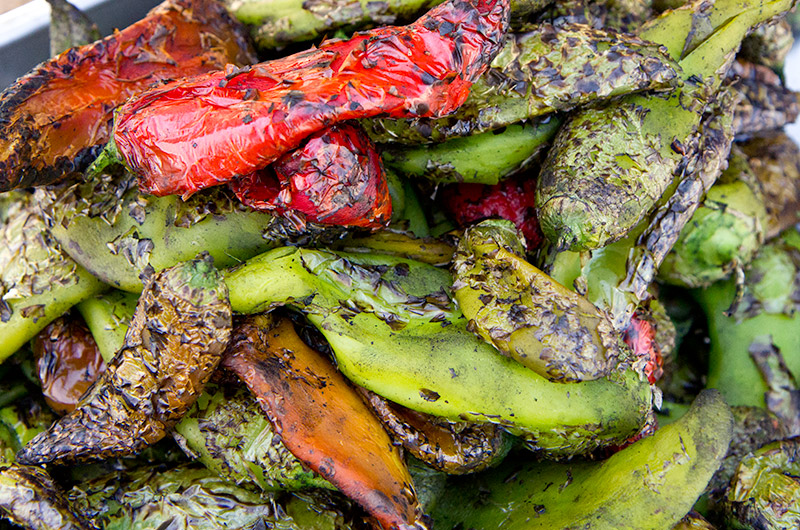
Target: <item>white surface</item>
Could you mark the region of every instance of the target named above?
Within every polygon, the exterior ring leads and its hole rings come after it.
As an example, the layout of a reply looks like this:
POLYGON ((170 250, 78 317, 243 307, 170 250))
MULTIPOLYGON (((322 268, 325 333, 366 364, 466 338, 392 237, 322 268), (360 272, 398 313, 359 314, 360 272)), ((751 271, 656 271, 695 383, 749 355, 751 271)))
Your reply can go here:
MULTIPOLYGON (((793 90, 800 91, 800 46, 797 42, 787 58, 784 68, 784 73, 786 85, 793 90)), ((785 128, 786 132, 793 138, 796 143, 800 144, 800 123, 795 122, 785 128)))

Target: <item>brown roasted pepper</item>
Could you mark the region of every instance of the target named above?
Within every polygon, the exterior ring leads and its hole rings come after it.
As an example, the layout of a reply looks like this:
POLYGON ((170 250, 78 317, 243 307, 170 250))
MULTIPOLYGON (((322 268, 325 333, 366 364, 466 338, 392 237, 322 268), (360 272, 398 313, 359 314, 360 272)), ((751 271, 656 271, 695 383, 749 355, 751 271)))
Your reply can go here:
POLYGON ((93 384, 106 367, 97 345, 84 321, 79 316, 67 315, 52 322, 33 339, 33 351, 36 358, 38 374, 45 400, 54 411, 63 414, 71 412, 89 387, 93 384))
POLYGON ((17 461, 24 464, 76 461, 130 455, 161 439, 192 405, 219 362, 230 336, 231 312, 227 289, 220 274, 206 258, 181 263, 154 276, 146 286, 136 308, 123 346, 98 381, 73 412, 61 418, 47 431, 37 436, 18 453, 17 461))
POLYGON ((0 94, 0 191, 52 182, 66 173, 83 170, 97 154, 97 148, 110 138, 113 109, 131 96, 160 81, 221 69, 228 63, 243 65, 255 62, 243 29, 217 0, 167 0, 150 12, 146 18, 97 42, 70 49, 38 66, 0 94))

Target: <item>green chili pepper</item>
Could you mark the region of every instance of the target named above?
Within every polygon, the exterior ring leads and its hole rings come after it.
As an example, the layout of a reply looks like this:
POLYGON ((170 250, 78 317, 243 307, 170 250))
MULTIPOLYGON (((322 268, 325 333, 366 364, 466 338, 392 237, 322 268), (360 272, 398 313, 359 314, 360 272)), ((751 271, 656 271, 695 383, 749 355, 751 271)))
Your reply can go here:
POLYGON ((558 248, 578 250, 598 248, 625 236, 650 212, 672 182, 675 173, 686 153, 692 152, 703 113, 721 84, 722 78, 742 39, 753 26, 793 7, 792 0, 753 0, 745 5, 735 1, 720 0, 702 17, 706 25, 698 28, 692 23, 696 13, 690 9, 670 11, 639 32, 640 37, 666 45, 673 58, 680 60, 684 86, 666 95, 630 95, 602 107, 591 107, 576 113, 558 134, 543 166, 537 190, 539 217, 543 232, 558 248))
POLYGON ((539 23, 531 31, 520 34, 510 34, 504 47, 492 62, 488 71, 473 84, 466 102, 451 116, 437 119, 423 118, 404 120, 382 119, 362 120, 368 133, 375 142, 425 143, 438 142, 457 136, 474 135, 554 112, 567 110, 598 100, 638 91, 671 87, 677 83, 680 69, 660 46, 631 35, 595 29, 582 24, 559 24, 539 23))
POLYGON ((265 416, 251 392, 245 387, 237 385, 233 388, 215 385, 207 387, 204 393, 175 427, 181 446, 188 449, 193 456, 222 478, 240 485, 256 485, 265 491, 273 491, 313 487, 334 488, 316 473, 307 469, 284 445, 270 422, 265 416))
POLYGON ((108 284, 127 291, 138 292, 142 289, 141 275, 148 265, 158 270, 192 258, 202 251, 208 251, 218 266, 232 265, 274 246, 273 235, 265 236, 267 230, 278 229, 279 220, 266 213, 250 211, 221 189, 196 195, 186 201, 176 197, 154 197, 140 193, 135 187, 135 176, 128 174, 101 174, 82 183, 65 184, 50 188, 37 188, 36 200, 47 215, 47 224, 53 236, 77 262, 108 284))
POLYGON ((105 290, 106 286, 70 258, 50 236, 31 196, 21 192, 13 192, 0 195, 0 203, 3 203, 0 230, 0 338, 0 362, 16 351, 49 323, 78 302, 105 290))
POLYGON ((800 233, 795 229, 790 229, 779 238, 765 245, 751 264, 745 276, 745 293, 731 317, 725 314, 734 300, 736 291, 735 278, 693 292, 707 316, 711 343, 707 385, 720 390, 731 405, 765 406, 764 396, 768 388, 751 356, 751 349, 762 349, 774 345, 780 350, 792 374, 800 374, 800 337, 798 333, 800 318, 796 300, 800 287, 800 233))
POLYGON ((626 360, 621 347, 621 340, 607 315, 587 300, 552 279, 524 259, 525 250, 515 227, 510 221, 488 220, 468 228, 461 239, 454 260, 454 296, 465 317, 469 319, 469 327, 498 350, 552 381, 577 381, 599 379, 626 360))
POLYGON ((480 134, 463 138, 454 138, 439 144, 403 149, 387 149, 382 154, 385 164, 402 175, 414 177, 423 177, 436 182, 469 182, 485 184, 496 184, 505 177, 529 165, 547 147, 562 123, 558 117, 552 116, 545 120, 528 124, 512 124, 502 130, 485 132, 480 134))
POLYGON ((729 528, 738 530, 756 528, 767 530, 795 528, 800 524, 800 461, 800 441, 797 437, 769 444, 743 459, 731 483, 725 503, 726 522, 729 528))
POLYGON ((0 512, 15 524, 35 530, 90 530, 92 526, 75 513, 64 498, 61 490, 44 468, 24 466, 14 464, 0 468, 0 512))
POLYGON ((297 494, 279 498, 271 494, 257 493, 220 478, 215 471, 185 465, 166 470, 160 467, 142 468, 125 473, 117 472, 76 486, 68 492, 68 498, 74 509, 99 527, 109 530, 144 530, 156 528, 188 528, 200 530, 224 528, 238 529, 275 528, 290 530, 310 529, 343 530, 351 527, 350 506, 346 500, 323 493, 297 494))
POLYGON ((432 513, 435 524, 444 528, 463 527, 511 530, 520 529, 621 529, 668 530, 687 513, 703 490, 725 454, 730 443, 733 420, 729 409, 717 391, 703 391, 683 418, 628 446, 604 461, 559 463, 522 461, 509 458, 503 465, 472 480, 452 480, 432 513))
POLYGON ((349 255, 295 248, 281 248, 265 253, 226 275, 233 310, 248 314, 286 303, 300 309, 330 342, 340 370, 355 383, 408 408, 454 420, 487 421, 505 425, 515 432, 526 433, 535 449, 554 455, 586 452, 603 445, 620 442, 639 430, 649 413, 651 397, 648 383, 630 370, 593 381, 577 383, 551 383, 515 361, 500 355, 489 345, 466 331, 466 321, 447 298, 452 281, 448 272, 419 262, 389 256, 349 255))
POLYGON ((51 10, 49 33, 50 43, 50 56, 56 56, 69 48, 86 44, 101 39, 101 35, 96 25, 82 12, 65 0, 48 0, 51 10))
POLYGON ((733 268, 745 266, 750 262, 764 241, 764 231, 767 219, 764 199, 746 158, 740 153, 734 152, 730 158, 728 168, 708 191, 702 202, 681 232, 670 253, 666 257, 659 271, 660 278, 666 282, 688 287, 706 286, 713 282, 727 277, 733 268))

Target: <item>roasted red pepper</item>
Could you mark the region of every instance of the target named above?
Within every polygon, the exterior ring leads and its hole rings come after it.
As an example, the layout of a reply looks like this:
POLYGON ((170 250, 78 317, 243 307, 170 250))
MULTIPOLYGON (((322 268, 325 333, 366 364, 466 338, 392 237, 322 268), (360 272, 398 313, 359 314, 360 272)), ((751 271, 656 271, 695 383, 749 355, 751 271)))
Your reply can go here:
POLYGON ((376 116, 399 117, 428 117, 445 115, 464 103, 472 82, 483 73, 500 48, 508 25, 509 0, 453 0, 437 7, 411 25, 400 27, 385 27, 357 34, 352 39, 327 41, 315 49, 243 69, 230 69, 178 81, 150 90, 120 107, 113 140, 128 166, 140 176, 140 188, 155 195, 186 194, 253 173, 299 145, 309 135, 344 120, 376 116))
POLYGON ((243 203, 255 209, 272 211, 303 222, 307 220, 315 223, 374 228, 385 226, 390 220, 392 209, 385 173, 380 156, 372 143, 360 127, 352 124, 341 124, 311 135, 302 147, 279 158, 272 166, 231 182, 230 186, 243 203))
POLYGON ((470 183, 449 185, 443 189, 440 196, 443 206, 451 215, 456 223, 463 227, 488 218, 499 217, 512 222, 524 234, 528 250, 537 248, 544 240, 535 211, 535 202, 536 180, 530 176, 524 175, 509 179, 495 185, 487 185, 470 183))
POLYGON ((644 314, 637 311, 633 316, 628 326, 623 333, 623 339, 628 346, 637 358, 643 360, 643 371, 649 382, 653 385, 663 374, 663 359, 661 349, 659 345, 656 341, 656 331, 655 324, 647 318, 644 314))
POLYGON ((95 43, 70 49, 38 66, 0 94, 0 191, 50 182, 71 171, 79 171, 91 162, 97 150, 92 148, 106 143, 110 136, 113 110, 130 96, 141 92, 156 82, 220 69, 229 63, 244 65, 255 61, 246 40, 246 33, 217 0, 169 0, 154 9, 142 20, 95 43))
POLYGON ((362 506, 378 521, 382 529, 407 530, 426 528, 425 519, 412 485, 412 479, 399 451, 371 410, 328 359, 305 344, 297 334, 290 320, 274 321, 267 315, 248 318, 235 328, 223 364, 238 375, 252 391, 284 444, 295 456, 362 506))
POLYGON ((64 414, 74 410, 81 397, 100 375, 105 370, 106 366, 95 341, 86 325, 81 318, 68 315, 56 320, 43 329, 33 340, 32 345, 37 364, 37 370, 45 400, 56 413, 64 414))

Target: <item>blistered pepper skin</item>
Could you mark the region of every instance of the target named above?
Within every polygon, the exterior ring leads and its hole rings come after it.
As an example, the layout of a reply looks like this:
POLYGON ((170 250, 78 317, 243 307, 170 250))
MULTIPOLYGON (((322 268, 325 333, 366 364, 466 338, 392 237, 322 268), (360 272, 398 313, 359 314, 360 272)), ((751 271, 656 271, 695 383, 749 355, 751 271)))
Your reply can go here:
POLYGON ((38 464, 56 461, 65 462, 130 455, 161 439, 192 405, 217 366, 230 336, 231 314, 227 289, 208 258, 181 263, 154 276, 142 295, 126 335, 125 344, 96 383, 73 412, 57 421, 48 431, 37 436, 17 454, 17 460, 24 464, 38 464))
POLYGON ((295 456, 362 506, 387 530, 422 530, 427 528, 412 484, 412 480, 399 451, 372 411, 329 360, 302 342, 289 319, 275 322, 268 316, 247 317, 235 330, 223 362, 225 367, 236 373, 251 390, 285 445, 295 456))
POLYGON ((230 186, 242 202, 254 209, 274 212, 292 218, 323 224, 375 228, 388 225, 392 211, 391 198, 381 158, 374 145, 357 125, 342 124, 321 131, 310 136, 302 147, 283 156, 273 164, 274 176, 268 168, 231 182, 230 186))
POLYGON ((38 66, 0 94, 0 191, 47 183, 73 171, 81 171, 96 155, 98 147, 110 138, 113 109, 133 95, 139 93, 156 82, 220 69, 229 63, 244 65, 254 62, 243 27, 233 20, 217 0, 168 0, 150 12, 146 18, 102 40, 69 50, 38 66))
POLYGON ((381 28, 358 34, 348 41, 328 41, 311 50, 241 70, 222 71, 177 81, 151 90, 120 107, 113 139, 126 164, 140 175, 140 187, 153 195, 189 194, 201 188, 223 183, 262 168, 296 147, 310 134, 344 120, 377 116, 400 117, 435 116, 449 113, 463 103, 474 80, 483 73, 502 45, 509 18, 508 0, 455 0, 437 7, 410 26, 381 28))

